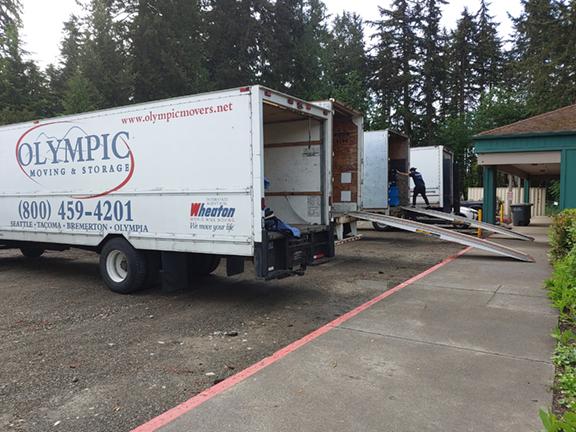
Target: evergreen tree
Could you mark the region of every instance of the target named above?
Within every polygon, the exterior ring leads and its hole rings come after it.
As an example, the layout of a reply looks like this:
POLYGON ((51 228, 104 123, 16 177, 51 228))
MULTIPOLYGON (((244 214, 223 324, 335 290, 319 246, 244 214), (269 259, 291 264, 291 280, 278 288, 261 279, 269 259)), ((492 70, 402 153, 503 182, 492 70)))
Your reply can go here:
POLYGON ((566 3, 559 3, 560 13, 559 14, 561 29, 558 39, 558 62, 560 69, 559 83, 560 87, 559 93, 563 96, 558 102, 559 105, 564 105, 576 103, 576 0, 571 0, 566 3))
POLYGON ((12 123, 29 120, 39 117, 43 117, 51 114, 48 90, 45 77, 33 62, 24 60, 25 53, 20 36, 21 21, 20 16, 20 2, 9 0, 0 0, 0 22, 2 26, 0 32, 0 124, 12 123))
POLYGON ((332 38, 329 42, 327 52, 331 55, 328 67, 328 76, 331 92, 330 96, 346 103, 352 107, 364 113, 368 112, 369 95, 368 90, 368 61, 365 43, 363 22, 359 15, 352 13, 345 12, 335 18, 332 31, 332 38))
POLYGON ((267 31, 264 47, 265 57, 263 64, 263 81, 272 87, 306 99, 318 99, 326 97, 329 92, 326 74, 326 70, 329 59, 329 54, 326 49, 329 42, 329 34, 326 23, 326 8, 321 0, 277 0, 270 8, 270 13, 265 17, 264 24, 267 31))
POLYGON ((495 86, 501 83, 503 64, 502 42, 498 34, 497 24, 493 20, 488 11, 489 5, 486 0, 481 0, 480 8, 476 16, 476 24, 477 28, 475 58, 476 63, 474 67, 476 71, 476 84, 478 93, 483 94, 490 90, 495 86))
POLYGON ((259 47, 262 34, 262 22, 260 18, 267 5, 264 0, 247 0, 243 1, 229 0, 209 0, 207 16, 207 50, 210 54, 207 63, 211 83, 214 89, 222 89, 256 83, 260 70, 260 56, 259 47))
POLYGON ((72 77, 76 75, 81 68, 83 44, 83 37, 79 19, 73 15, 64 23, 63 30, 64 37, 61 43, 60 51, 61 59, 60 80, 66 82, 72 77))
POLYGON ((63 99, 70 79, 81 72, 83 45, 83 36, 79 20, 76 16, 72 15, 63 25, 63 38, 60 47, 60 61, 58 66, 49 65, 46 71, 52 99, 53 109, 56 112, 62 112, 63 108, 63 99))
POLYGON ((0 0, 0 56, 4 56, 7 55, 6 45, 10 36, 9 33, 12 28, 21 26, 20 16, 21 12, 21 4, 20 0, 0 0))
POLYGON ((477 63, 476 54, 476 43, 475 38, 477 34, 476 24, 472 16, 465 7, 462 13, 461 18, 458 20, 456 29, 452 32, 450 44, 448 50, 448 60, 449 64, 447 89, 449 99, 447 109, 447 114, 454 117, 466 114, 469 110, 473 108, 476 100, 477 92, 475 88, 476 77, 473 65, 477 63))
POLYGON ((374 65, 376 78, 374 88, 379 108, 383 110, 382 117, 377 123, 394 125, 409 136, 412 136, 414 119, 416 110, 414 100, 418 78, 416 66, 418 59, 418 54, 417 50, 418 42, 416 30, 419 25, 420 15, 420 9, 407 0, 394 0, 390 9, 379 8, 380 12, 380 20, 374 23, 376 27, 376 53, 374 65))
POLYGON ((140 0, 133 26, 134 98, 138 102, 197 93, 207 89, 207 75, 203 42, 203 26, 200 0, 140 0))
POLYGON ((88 10, 87 27, 81 62, 81 70, 85 78, 89 80, 101 97, 102 102, 100 108, 114 107, 129 104, 132 92, 132 77, 130 71, 130 67, 128 51, 129 47, 123 22, 114 21, 115 2, 111 0, 90 0, 88 10))
POLYGON ((438 110, 443 86, 446 80, 446 64, 445 45, 446 41, 440 29, 441 11, 440 6, 447 4, 447 0, 427 0, 424 5, 423 16, 421 21, 422 31, 421 45, 420 49, 422 60, 421 72, 422 76, 420 102, 422 113, 417 142, 426 145, 433 145, 438 143, 438 110))
POLYGON ((77 71, 66 83, 66 88, 64 92, 62 101, 64 114, 70 114, 79 113, 96 110, 103 105, 102 98, 93 84, 86 78, 84 76, 81 71, 77 71))
POLYGON ((564 104, 565 100, 564 90, 560 84, 561 68, 558 52, 558 42, 562 37, 562 30, 557 3, 552 0, 522 0, 523 12, 519 17, 513 19, 516 32, 515 36, 513 53, 514 69, 519 91, 525 91, 530 111, 535 114, 553 109, 564 104))

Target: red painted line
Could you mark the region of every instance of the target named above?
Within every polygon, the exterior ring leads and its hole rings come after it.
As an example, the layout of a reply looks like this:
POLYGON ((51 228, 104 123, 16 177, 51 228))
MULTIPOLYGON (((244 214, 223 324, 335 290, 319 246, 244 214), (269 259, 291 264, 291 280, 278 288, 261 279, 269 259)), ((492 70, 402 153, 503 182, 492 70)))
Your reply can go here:
POLYGON ((472 247, 468 247, 419 274, 411 278, 350 311, 342 315, 336 319, 298 340, 281 349, 270 356, 260 361, 219 383, 207 389, 188 400, 162 414, 142 425, 132 430, 132 432, 154 432, 170 423, 181 416, 196 408, 217 395, 222 393, 293 352, 361 313, 375 304, 429 275, 444 266, 448 264, 469 251, 472 247))

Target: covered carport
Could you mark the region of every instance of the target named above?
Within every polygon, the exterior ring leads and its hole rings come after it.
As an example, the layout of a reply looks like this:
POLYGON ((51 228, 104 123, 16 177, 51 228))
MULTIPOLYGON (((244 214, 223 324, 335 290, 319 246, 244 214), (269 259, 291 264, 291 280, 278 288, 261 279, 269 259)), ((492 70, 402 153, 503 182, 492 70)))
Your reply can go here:
POLYGON ((537 180, 559 178, 561 187, 559 207, 563 209, 576 207, 576 104, 481 133, 474 137, 474 143, 479 165, 484 167, 483 182, 484 189, 483 208, 484 222, 495 223, 497 210, 496 193, 496 172, 500 171, 522 178, 524 187, 524 202, 528 204, 530 183, 537 180))

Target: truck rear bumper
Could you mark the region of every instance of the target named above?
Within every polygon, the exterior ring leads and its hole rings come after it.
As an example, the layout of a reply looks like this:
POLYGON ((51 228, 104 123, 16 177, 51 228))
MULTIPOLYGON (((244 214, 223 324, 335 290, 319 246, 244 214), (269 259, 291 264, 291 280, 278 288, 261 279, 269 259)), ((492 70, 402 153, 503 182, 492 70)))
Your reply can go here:
POLYGON ((303 275, 308 266, 318 261, 335 256, 334 229, 333 225, 327 226, 312 225, 305 227, 300 227, 302 234, 301 238, 293 238, 279 233, 264 231, 262 233, 263 242, 255 245, 254 265, 257 277, 267 280, 277 279, 295 275, 303 275))

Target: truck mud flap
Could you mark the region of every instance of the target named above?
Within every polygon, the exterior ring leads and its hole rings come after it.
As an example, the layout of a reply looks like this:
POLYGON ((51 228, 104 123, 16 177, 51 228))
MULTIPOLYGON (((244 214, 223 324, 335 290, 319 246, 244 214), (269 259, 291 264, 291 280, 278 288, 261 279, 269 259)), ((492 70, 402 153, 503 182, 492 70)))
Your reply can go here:
POLYGON ((352 212, 350 215, 359 219, 384 224, 389 226, 407 231, 413 232, 472 247, 525 262, 534 262, 533 258, 524 252, 513 249, 491 241, 473 237, 469 235, 456 232, 433 225, 429 225, 409 220, 384 215, 365 212, 352 212))

